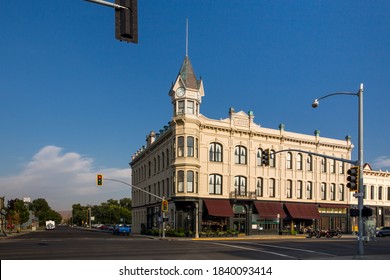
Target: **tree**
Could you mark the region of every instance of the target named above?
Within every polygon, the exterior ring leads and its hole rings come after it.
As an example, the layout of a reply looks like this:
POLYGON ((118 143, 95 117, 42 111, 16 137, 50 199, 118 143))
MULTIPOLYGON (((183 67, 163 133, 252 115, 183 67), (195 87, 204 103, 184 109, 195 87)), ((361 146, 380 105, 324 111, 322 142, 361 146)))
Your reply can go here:
POLYGON ((16 224, 20 225, 28 221, 29 219, 29 211, 27 207, 23 201, 19 199, 15 198, 17 199, 10 200, 8 201, 7 210, 8 223, 10 224, 10 228, 11 228, 16 224))
POLYGON ((44 198, 38 198, 32 202, 33 211, 34 211, 39 220, 39 224, 40 226, 44 226, 45 225, 45 221, 50 220, 54 220, 57 224, 61 223, 62 219, 62 216, 57 212, 52 209, 44 198))

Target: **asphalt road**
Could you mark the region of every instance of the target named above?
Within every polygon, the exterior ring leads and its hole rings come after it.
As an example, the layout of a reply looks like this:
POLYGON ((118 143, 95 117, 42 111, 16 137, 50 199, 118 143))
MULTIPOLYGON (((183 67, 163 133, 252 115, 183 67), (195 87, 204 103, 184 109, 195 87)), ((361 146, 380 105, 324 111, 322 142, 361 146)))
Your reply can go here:
MULTIPOLYGON (((289 238, 277 239, 253 239, 255 238, 224 240, 213 239, 207 240, 173 239, 160 240, 162 239, 139 236, 115 236, 108 232, 89 230, 59 226, 55 230, 45 231, 38 231, 22 234, 0 239, 0 260, 7 260, 295 260, 336 259, 354 259, 357 251, 357 242, 354 238, 324 239, 289 238)), ((390 260, 390 238, 379 238, 366 244, 364 259, 390 260)))

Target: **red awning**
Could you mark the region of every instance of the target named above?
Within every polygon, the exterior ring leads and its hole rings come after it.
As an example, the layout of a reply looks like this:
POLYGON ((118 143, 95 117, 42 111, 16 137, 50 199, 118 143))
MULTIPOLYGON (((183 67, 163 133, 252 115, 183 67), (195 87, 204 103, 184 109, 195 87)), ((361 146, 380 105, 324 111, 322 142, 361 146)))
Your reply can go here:
POLYGON ((258 201, 254 202, 255 207, 260 217, 260 218, 273 219, 271 218, 276 219, 278 216, 283 219, 287 216, 286 215, 282 204, 278 202, 256 202, 258 201))
POLYGON ((232 217, 234 216, 231 204, 230 204, 229 200, 211 199, 205 199, 204 202, 207 208, 209 216, 226 217, 232 217))
POLYGON ((289 203, 285 203, 285 205, 290 215, 293 219, 320 219, 320 215, 317 206, 313 204, 290 203, 289 203))

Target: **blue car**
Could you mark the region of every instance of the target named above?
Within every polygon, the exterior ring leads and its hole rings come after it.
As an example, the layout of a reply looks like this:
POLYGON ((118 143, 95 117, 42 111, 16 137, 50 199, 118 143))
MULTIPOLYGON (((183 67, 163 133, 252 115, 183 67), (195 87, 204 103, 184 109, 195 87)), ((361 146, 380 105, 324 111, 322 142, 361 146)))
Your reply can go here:
POLYGON ((129 235, 131 232, 131 226, 129 225, 122 224, 118 224, 114 226, 113 233, 115 235, 129 235))
POLYGON ((379 237, 390 236, 390 227, 380 227, 376 229, 376 236, 379 237))

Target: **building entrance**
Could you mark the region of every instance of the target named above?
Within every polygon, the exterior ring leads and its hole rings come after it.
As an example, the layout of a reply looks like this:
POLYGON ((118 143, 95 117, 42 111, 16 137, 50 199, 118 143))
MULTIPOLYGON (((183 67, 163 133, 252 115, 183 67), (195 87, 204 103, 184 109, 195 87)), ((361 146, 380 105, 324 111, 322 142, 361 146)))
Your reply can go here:
POLYGON ((233 222, 233 230, 237 231, 240 234, 245 234, 246 232, 246 220, 244 219, 234 219, 233 222))

